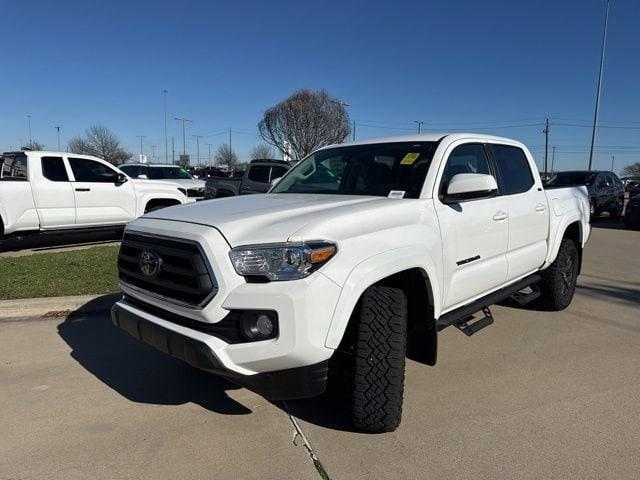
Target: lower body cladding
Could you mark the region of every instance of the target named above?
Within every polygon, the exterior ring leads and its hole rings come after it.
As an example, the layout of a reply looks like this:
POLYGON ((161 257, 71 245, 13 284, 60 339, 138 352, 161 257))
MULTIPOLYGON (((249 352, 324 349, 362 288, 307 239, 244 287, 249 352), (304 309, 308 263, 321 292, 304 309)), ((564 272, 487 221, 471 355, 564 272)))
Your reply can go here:
POLYGON ((327 385, 328 362, 334 351, 324 345, 332 314, 341 289, 318 271, 309 278, 291 282, 274 282, 262 284, 243 283, 230 291, 224 301, 217 299, 226 315, 217 322, 205 322, 183 317, 158 307, 158 303, 130 295, 125 291, 125 297, 112 307, 112 319, 115 325, 142 341, 195 367, 214 373, 258 393, 271 400, 278 400, 310 397, 323 393, 327 385), (275 338, 264 340, 251 340, 252 325, 247 328, 243 312, 261 312, 273 312, 270 318, 275 338), (216 327, 223 333, 216 333, 216 327))

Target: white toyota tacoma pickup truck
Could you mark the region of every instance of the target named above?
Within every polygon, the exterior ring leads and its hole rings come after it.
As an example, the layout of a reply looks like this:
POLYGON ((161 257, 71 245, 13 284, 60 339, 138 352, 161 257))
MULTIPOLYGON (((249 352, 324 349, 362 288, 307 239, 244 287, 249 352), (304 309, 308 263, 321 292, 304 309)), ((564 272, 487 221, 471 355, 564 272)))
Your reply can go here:
POLYGON ((111 164, 97 157, 60 152, 34 151, 5 152, 0 157, 0 240, 11 235, 23 235, 27 233, 120 226, 149 211, 163 207, 187 203, 188 199, 176 184, 132 179, 111 164))
POLYGON ((588 194, 583 187, 544 190, 533 157, 522 143, 508 139, 476 134, 420 135, 332 145, 314 152, 287 173, 267 194, 234 197, 156 211, 127 225, 119 257, 119 279, 124 295, 112 308, 112 322, 135 337, 193 365, 226 377, 271 399, 302 398, 324 392, 330 368, 349 372, 353 423, 366 431, 392 431, 400 424, 406 354, 434 366, 437 354, 437 331, 453 325, 469 336, 493 322, 489 306, 510 297, 522 305, 534 300, 548 310, 564 310, 571 302, 580 270, 583 247, 590 234, 588 194))

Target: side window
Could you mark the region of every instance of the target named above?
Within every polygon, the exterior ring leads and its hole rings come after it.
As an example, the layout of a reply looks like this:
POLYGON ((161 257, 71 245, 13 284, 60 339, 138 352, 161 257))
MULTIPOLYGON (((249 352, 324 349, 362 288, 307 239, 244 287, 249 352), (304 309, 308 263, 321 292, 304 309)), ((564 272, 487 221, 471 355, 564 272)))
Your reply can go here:
POLYGON ((250 166, 249 169, 248 179, 255 182, 265 183, 269 183, 269 177, 270 167, 266 165, 257 165, 253 166, 250 166))
POLYGON ((596 186, 599 188, 605 188, 607 180, 605 175, 603 174, 599 174, 597 177, 596 186))
POLYGON ((41 160, 42 172, 44 177, 51 181, 58 182, 68 182, 69 180, 67 172, 62 157, 42 157, 41 160))
POLYGON ((0 180, 5 181, 28 181, 27 170, 27 159, 26 155, 19 155, 17 156, 12 156, 0 157, 0 180))
POLYGON ((491 174, 487 158, 482 144, 465 144, 455 148, 449 156, 442 176, 440 193, 444 194, 450 181, 455 175, 463 173, 470 173, 491 174))
POLYGON ((271 169, 271 173, 270 180, 271 180, 282 177, 289 170, 285 167, 279 166, 273 166, 271 169))
POLYGON ((531 189, 535 182, 532 174, 530 165, 523 150, 517 147, 505 145, 501 145, 493 144, 491 148, 496 165, 498 176, 500 180, 502 193, 504 195, 511 195, 525 192, 531 189))
POLYGON ((76 182, 89 182, 114 183, 116 174, 115 171, 103 164, 89 159, 69 158, 69 160, 76 182))

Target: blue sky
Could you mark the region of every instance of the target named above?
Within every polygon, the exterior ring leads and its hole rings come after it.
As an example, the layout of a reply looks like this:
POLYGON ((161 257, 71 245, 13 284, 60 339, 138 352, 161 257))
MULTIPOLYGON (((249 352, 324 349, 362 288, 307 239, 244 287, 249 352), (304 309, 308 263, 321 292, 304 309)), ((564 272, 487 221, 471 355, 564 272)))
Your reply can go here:
MULTIPOLYGON (((28 140, 27 115, 31 115, 33 138, 56 149, 56 124, 61 126, 63 144, 91 124, 104 124, 116 132, 129 150, 139 152, 138 135, 145 135, 145 153, 150 154, 153 143, 160 158, 164 151, 163 89, 168 90, 169 135, 176 135, 176 150, 181 150, 181 129, 174 116, 186 116, 194 121, 187 128, 188 135, 208 135, 200 141, 203 161, 210 142, 214 147, 227 140, 229 127, 233 130, 233 145, 243 159, 258 141, 256 126, 264 110, 299 88, 323 89, 351 104, 349 114, 357 121, 357 138, 409 133, 415 128, 413 120, 425 121, 424 129, 482 131, 518 138, 529 145, 540 163, 543 157, 542 121, 551 117, 550 145, 556 145, 556 169, 585 168, 591 129, 572 125, 588 125, 592 117, 605 0, 493 0, 361 2, 242 1, 226 2, 119 2, 44 2, 4 0, 2 10, 5 28, 0 50, 0 149, 15 148, 28 140)), ((640 158, 640 11, 635 0, 612 0, 601 114, 602 126, 598 136, 597 168, 609 168, 614 154, 617 169, 640 158)), ((195 138, 188 137, 188 151, 195 157, 195 138)))

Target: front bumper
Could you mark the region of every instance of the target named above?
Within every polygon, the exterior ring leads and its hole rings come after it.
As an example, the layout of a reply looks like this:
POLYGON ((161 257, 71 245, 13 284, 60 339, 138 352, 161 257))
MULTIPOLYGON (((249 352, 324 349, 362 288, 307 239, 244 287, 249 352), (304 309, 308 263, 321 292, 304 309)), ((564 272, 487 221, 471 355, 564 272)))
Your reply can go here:
POLYGON ((113 305, 111 313, 113 323, 131 335, 163 352, 188 363, 193 366, 219 375, 260 394, 271 400, 279 400, 310 397, 323 393, 326 387, 328 370, 328 360, 311 365, 283 370, 259 373, 251 375, 243 375, 226 368, 207 343, 198 339, 162 326, 136 313, 134 309, 126 308, 126 303, 121 301, 113 305))

